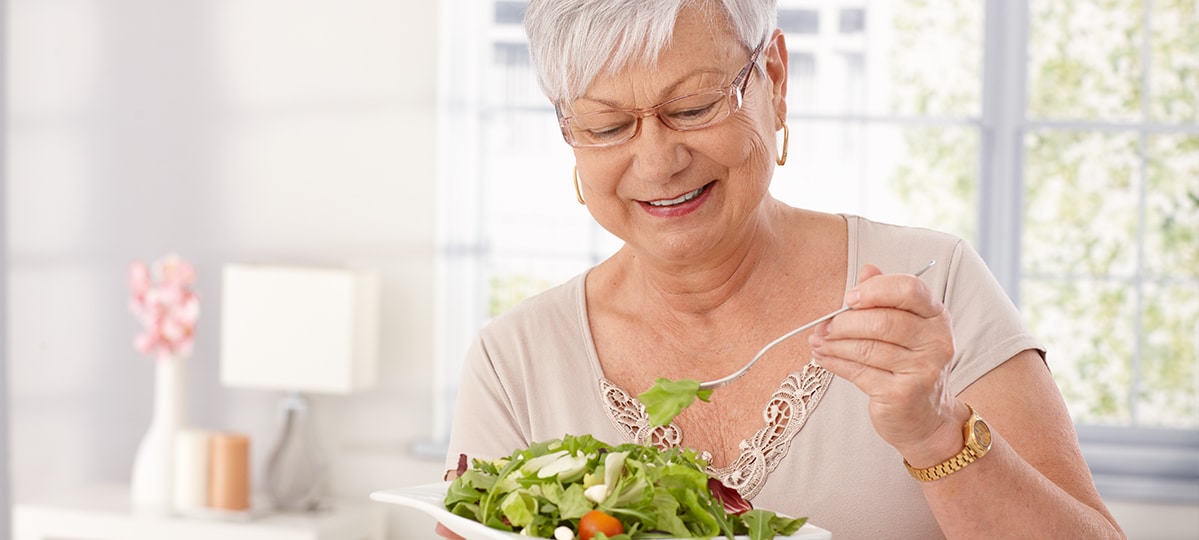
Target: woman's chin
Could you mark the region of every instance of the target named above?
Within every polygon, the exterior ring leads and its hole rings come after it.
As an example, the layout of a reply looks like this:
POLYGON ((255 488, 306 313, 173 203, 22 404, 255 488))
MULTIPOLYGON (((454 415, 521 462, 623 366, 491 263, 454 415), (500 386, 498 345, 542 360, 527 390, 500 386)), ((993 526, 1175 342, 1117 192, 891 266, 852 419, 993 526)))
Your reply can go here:
POLYGON ((701 263, 706 259, 715 258, 718 245, 716 233, 696 230, 688 230, 660 235, 648 241, 643 241, 630 246, 641 257, 664 264, 691 265, 701 263))

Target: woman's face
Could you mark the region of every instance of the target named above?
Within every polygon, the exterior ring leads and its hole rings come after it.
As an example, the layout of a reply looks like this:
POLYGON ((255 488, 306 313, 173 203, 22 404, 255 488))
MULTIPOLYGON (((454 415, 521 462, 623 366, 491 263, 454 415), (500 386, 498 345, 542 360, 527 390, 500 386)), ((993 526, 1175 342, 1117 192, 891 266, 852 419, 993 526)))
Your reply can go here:
MULTIPOLYGON (((762 52, 769 75, 754 67, 744 93, 742 109, 721 123, 695 131, 675 131, 663 125, 656 116, 643 118, 640 133, 631 140, 610 148, 575 148, 579 179, 587 207, 597 221, 643 257, 658 258, 666 262, 692 262, 733 249, 751 234, 765 208, 776 151, 775 134, 785 116, 785 51, 781 36, 768 42, 762 52)), ((677 96, 729 85, 750 59, 750 54, 718 20, 709 27, 709 18, 689 7, 680 13, 671 46, 665 50, 654 69, 635 64, 612 75, 599 77, 565 113, 578 114, 609 108, 648 108, 677 96)))

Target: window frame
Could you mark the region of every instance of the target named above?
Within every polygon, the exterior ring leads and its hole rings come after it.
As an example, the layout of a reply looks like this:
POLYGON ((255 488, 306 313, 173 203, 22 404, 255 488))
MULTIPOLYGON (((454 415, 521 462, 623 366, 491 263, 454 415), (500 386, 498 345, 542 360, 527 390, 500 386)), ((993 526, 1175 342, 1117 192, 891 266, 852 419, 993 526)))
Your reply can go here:
MULTIPOLYGON (((462 357, 487 317, 485 311, 487 284, 484 260, 490 253, 477 212, 481 208, 480 157, 462 149, 462 137, 479 142, 479 117, 488 107, 471 88, 483 88, 477 80, 486 69, 486 50, 493 42, 512 40, 512 28, 498 29, 489 19, 495 9, 455 9, 471 0, 447 0, 442 3, 441 65, 456 68, 441 70, 439 98, 439 195, 443 211, 452 200, 454 220, 461 220, 467 208, 466 224, 452 222, 448 211, 439 212, 437 310, 435 397, 432 441, 418 441, 413 447, 417 454, 440 460, 445 455, 462 357)), ((1100 130, 1136 130, 1142 139, 1164 127, 1151 123, 1038 121, 1028 118, 1028 80, 1029 0, 985 0, 981 72, 981 108, 977 118, 907 118, 862 114, 792 114, 793 121, 879 122, 899 126, 911 124, 969 125, 979 130, 977 250, 1012 301, 1020 307, 1021 259, 1025 179, 1025 138, 1031 131, 1047 129, 1100 130)), ((1113 500, 1199 504, 1199 430, 1087 425, 1075 425, 1084 454, 1102 496, 1113 500)), ((1199 133, 1198 126, 1169 127, 1170 132, 1199 133)), ((1145 18, 1152 16, 1152 2, 1145 0, 1145 18)), ((1149 55, 1147 42, 1141 54, 1149 55)))

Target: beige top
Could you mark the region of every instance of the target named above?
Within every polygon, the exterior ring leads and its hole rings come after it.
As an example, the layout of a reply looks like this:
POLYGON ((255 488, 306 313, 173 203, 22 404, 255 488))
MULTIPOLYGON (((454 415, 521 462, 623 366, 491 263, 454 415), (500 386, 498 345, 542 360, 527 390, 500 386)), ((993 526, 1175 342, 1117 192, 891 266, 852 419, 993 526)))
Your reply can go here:
MULTIPOLYGON (((463 371, 446 465, 453 470, 460 452, 479 459, 503 456, 534 442, 571 434, 590 434, 609 443, 685 443, 685 436, 674 425, 649 431, 642 404, 604 378, 590 331, 582 274, 555 288, 528 299, 484 328, 469 352, 463 371)), ((812 365, 796 362, 796 369, 763 407, 762 429, 741 444, 741 457, 722 470, 710 470, 761 508, 795 516, 807 516, 813 524, 831 530, 836 538, 942 538, 917 481, 908 476, 900 455, 874 432, 867 413, 868 398, 850 383, 812 365)), ((847 291, 855 285, 857 269, 869 262, 886 272, 909 272, 934 259, 938 263, 921 277, 950 309, 956 347, 949 384, 955 394, 1020 351, 1042 348, 1023 325, 1021 317, 978 255, 960 239, 934 231, 875 223, 855 216, 846 216, 848 235, 847 291)))

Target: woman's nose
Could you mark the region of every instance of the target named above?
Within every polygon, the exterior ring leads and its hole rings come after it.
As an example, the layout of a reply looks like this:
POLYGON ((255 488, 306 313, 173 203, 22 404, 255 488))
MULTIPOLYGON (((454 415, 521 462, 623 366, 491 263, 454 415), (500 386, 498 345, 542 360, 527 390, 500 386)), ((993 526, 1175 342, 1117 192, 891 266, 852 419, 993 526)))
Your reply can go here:
POLYGON ((640 180, 657 183, 666 183, 678 172, 685 168, 689 161, 689 153, 682 143, 682 133, 668 128, 654 115, 641 119, 641 133, 628 143, 633 154, 633 171, 640 180))

